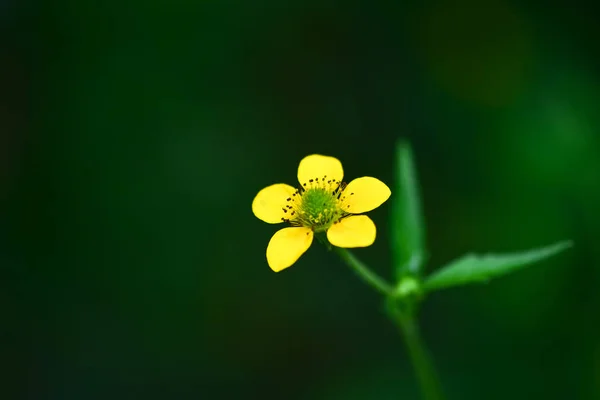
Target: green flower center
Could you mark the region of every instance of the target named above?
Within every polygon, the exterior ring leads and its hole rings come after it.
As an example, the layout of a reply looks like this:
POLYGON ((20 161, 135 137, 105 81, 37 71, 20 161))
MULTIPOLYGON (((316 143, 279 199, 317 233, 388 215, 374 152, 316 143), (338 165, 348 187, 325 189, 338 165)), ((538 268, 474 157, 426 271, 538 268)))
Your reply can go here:
POLYGON ((302 187, 294 193, 292 197, 287 199, 287 203, 284 209, 289 217, 283 221, 289 222, 294 226, 302 226, 311 228, 315 232, 322 232, 326 231, 341 218, 347 215, 340 206, 340 196, 343 188, 343 184, 334 180, 326 180, 326 176, 320 180, 316 178, 302 184, 302 187))
POLYGON ((332 193, 320 188, 311 188, 302 194, 300 206, 298 212, 299 215, 298 220, 304 226, 310 227, 317 232, 327 230, 334 222, 338 220, 341 215, 341 211, 338 206, 337 199, 332 193))

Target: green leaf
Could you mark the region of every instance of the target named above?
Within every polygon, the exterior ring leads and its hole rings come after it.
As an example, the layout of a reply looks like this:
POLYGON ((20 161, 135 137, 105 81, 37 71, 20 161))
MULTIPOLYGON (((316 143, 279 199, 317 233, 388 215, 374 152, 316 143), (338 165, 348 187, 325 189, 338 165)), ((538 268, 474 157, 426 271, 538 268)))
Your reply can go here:
POLYGON ((428 277, 425 281, 423 286, 426 291, 438 290, 443 288, 477 282, 485 282, 491 279, 517 270, 526 266, 554 255, 572 246, 571 241, 564 241, 552 245, 517 253, 475 255, 477 254, 468 254, 458 259, 453 261, 428 277))
POLYGON ((418 275, 421 271, 426 257, 425 240, 425 231, 421 207, 418 183, 411 147, 406 141, 400 140, 397 145, 396 152, 396 186, 393 192, 392 219, 392 230, 391 235, 395 269, 396 275, 398 279, 407 274, 418 275))

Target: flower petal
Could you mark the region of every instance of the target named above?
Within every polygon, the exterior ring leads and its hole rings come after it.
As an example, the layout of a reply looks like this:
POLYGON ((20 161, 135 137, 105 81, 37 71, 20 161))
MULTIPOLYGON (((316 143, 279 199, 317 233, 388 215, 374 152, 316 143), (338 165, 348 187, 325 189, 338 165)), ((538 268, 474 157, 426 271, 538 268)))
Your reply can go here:
POLYGON ((330 243, 335 246, 345 248, 366 247, 371 245, 375 241, 376 235, 376 229, 375 225, 371 219, 364 215, 359 215, 357 216, 350 216, 341 220, 330 227, 327 233, 327 237, 330 243))
POLYGON ((352 180, 346 187, 343 192, 341 197, 343 210, 349 213, 356 214, 370 211, 378 207, 390 197, 391 192, 388 186, 378 179, 371 177, 363 177, 352 180))
POLYGON ((273 271, 278 272, 294 264, 299 258, 311 245, 313 238, 313 233, 310 228, 302 227, 291 227, 284 228, 276 232, 272 237, 268 245, 266 253, 267 260, 270 267, 273 271))
POLYGON ((265 222, 273 224, 283 222, 281 218, 289 218, 289 212, 284 212, 287 200, 287 199, 291 197, 296 190, 294 187, 286 184, 273 184, 261 190, 255 197, 252 204, 252 210, 255 216, 265 222))
POLYGON ((326 176, 326 180, 331 180, 335 179, 337 182, 341 182, 343 178, 343 170, 341 162, 337 159, 333 157, 320 155, 314 154, 316 155, 310 155, 301 160, 298 169, 298 179, 301 185, 305 183, 309 183, 310 180, 318 178, 321 179, 326 176))

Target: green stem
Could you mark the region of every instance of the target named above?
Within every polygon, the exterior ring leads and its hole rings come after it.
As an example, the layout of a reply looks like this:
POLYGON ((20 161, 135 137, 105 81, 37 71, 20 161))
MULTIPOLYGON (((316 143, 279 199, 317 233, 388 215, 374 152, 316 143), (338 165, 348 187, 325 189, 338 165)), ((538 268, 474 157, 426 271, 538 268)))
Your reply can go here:
POLYGON ((437 373, 419 331, 419 327, 416 319, 412 311, 404 312, 398 309, 396 305, 392 305, 391 315, 401 332, 415 371, 422 395, 424 400, 440 400, 444 399, 443 394, 437 373))
POLYGON ((344 248, 335 247, 333 248, 344 261, 357 273, 360 278, 380 293, 387 296, 391 296, 393 292, 393 288, 383 279, 373 272, 363 263, 354 256, 351 252, 344 248))
POLYGON ((417 376, 422 395, 424 400, 443 400, 444 398, 436 371, 420 334, 415 315, 417 299, 408 297, 402 297, 401 292, 396 292, 393 287, 375 273, 346 249, 328 246, 333 250, 357 273, 360 278, 386 297, 389 314, 391 318, 400 330, 417 376), (400 308, 400 304, 404 299, 404 308, 400 308))

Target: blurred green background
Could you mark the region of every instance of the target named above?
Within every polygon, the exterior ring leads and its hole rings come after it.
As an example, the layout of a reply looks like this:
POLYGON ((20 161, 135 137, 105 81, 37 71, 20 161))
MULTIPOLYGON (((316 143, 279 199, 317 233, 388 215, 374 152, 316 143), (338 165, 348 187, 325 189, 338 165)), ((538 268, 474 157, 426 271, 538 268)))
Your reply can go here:
MULTIPOLYGON (((576 247, 552 259, 486 285, 457 288, 433 294, 422 310, 423 331, 438 366, 449 399, 600 399, 600 139, 600 28, 594 6, 578 0, 561 3, 504 1, 353 1, 57 0, 52 2, 0 1, 0 189, 2 210, 0 237, 0 389, 1 399, 418 399, 418 389, 398 332, 385 316, 378 296, 333 255, 316 245, 293 267, 276 275, 266 265, 265 248, 275 229, 252 216, 251 202, 258 189, 275 182, 295 183, 297 163, 308 153, 336 155, 344 164, 347 179, 372 174, 392 185, 395 141, 406 137, 413 145, 421 184, 431 257, 428 271, 468 251, 513 251, 573 238, 576 247)), ((355 253, 390 279, 389 202, 370 214, 379 228, 375 245, 355 253)))

